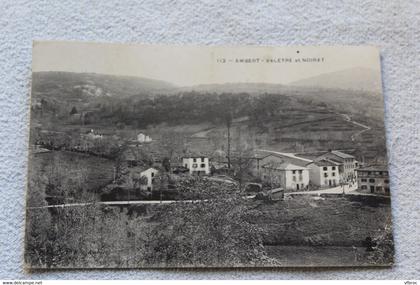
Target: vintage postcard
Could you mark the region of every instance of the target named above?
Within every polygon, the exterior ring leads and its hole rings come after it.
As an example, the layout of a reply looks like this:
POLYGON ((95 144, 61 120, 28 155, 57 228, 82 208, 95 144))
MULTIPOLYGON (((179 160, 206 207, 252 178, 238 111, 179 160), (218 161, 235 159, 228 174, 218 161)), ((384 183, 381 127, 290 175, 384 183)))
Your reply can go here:
POLYGON ((25 264, 28 269, 69 268, 300 267, 351 266, 392 266, 394 250, 391 219, 390 192, 384 124, 384 106, 381 88, 380 56, 377 48, 352 46, 320 47, 271 47, 241 46, 235 47, 132 45, 65 42, 34 42, 33 63, 25 247, 25 264))

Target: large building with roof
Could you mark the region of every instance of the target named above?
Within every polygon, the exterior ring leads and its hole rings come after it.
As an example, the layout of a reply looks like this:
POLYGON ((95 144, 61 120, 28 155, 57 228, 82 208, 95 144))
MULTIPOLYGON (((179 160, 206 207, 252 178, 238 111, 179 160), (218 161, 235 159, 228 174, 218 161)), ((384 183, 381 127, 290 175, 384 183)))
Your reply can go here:
POLYGON ((307 166, 309 170, 311 182, 315 185, 321 187, 334 187, 340 185, 339 164, 334 162, 327 159, 321 159, 308 164, 307 166))
POLYGON ((136 189, 138 188, 142 190, 152 191, 153 189, 153 183, 154 179, 159 172, 159 170, 155 168, 151 167, 143 166, 137 166, 128 169, 128 177, 127 182, 130 187, 136 189))
POLYGON ((191 155, 182 158, 182 166, 188 169, 190 174, 195 175, 206 175, 210 174, 210 170, 209 159, 208 157, 195 155, 191 155))
POLYGON ((287 163, 308 169, 309 173, 309 179, 312 184, 319 187, 334 187, 346 182, 356 182, 356 178, 357 176, 355 170, 358 166, 357 162, 354 156, 343 152, 334 150, 314 152, 312 153, 289 153, 267 150, 259 150, 258 152, 259 160, 257 164, 257 169, 261 169, 261 166, 265 164, 269 161, 279 163, 287 163))
POLYGON ((274 162, 269 162, 262 165, 262 180, 266 183, 268 183, 274 187, 279 187, 285 190, 295 191, 302 190, 307 190, 309 183, 309 172, 307 168, 285 162, 276 163, 274 162))
POLYGON ((376 165, 374 166, 370 166, 357 169, 358 189, 361 191, 376 194, 390 195, 389 180, 389 176, 388 171, 386 166, 380 165, 376 165))
POLYGON ((323 160, 327 160, 337 165, 338 166, 340 182, 349 182, 351 183, 356 182, 357 176, 356 170, 358 167, 358 162, 354 156, 337 150, 331 150, 327 151, 310 153, 303 153, 295 154, 296 157, 298 157, 315 161, 323 160))

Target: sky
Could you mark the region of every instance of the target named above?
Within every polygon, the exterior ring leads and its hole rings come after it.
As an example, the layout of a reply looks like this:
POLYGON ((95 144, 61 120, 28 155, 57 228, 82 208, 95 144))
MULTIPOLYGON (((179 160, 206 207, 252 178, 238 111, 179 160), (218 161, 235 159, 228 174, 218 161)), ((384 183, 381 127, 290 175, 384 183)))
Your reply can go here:
POLYGON ((44 71, 59 71, 93 73, 141 77, 166 81, 179 86, 191 86, 203 84, 211 84, 255 82, 262 83, 285 84, 326 73, 355 68, 368 68, 376 71, 380 71, 380 61, 378 49, 374 47, 338 46, 325 46, 321 47, 309 46, 267 47, 247 46, 186 46, 120 44, 77 42, 34 42, 32 68, 33 72, 44 71))

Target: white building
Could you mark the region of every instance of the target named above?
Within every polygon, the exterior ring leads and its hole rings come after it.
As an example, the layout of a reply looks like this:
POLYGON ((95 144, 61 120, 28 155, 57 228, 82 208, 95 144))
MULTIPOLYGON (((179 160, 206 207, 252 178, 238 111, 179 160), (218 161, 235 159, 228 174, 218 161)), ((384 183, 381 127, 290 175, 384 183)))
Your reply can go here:
POLYGON ((320 156, 320 159, 325 158, 331 161, 335 162, 339 164, 339 170, 341 181, 346 182, 355 182, 357 177, 356 172, 357 166, 358 168, 358 163, 355 158, 355 157, 349 154, 339 151, 335 150, 331 150, 320 156))
POLYGON ((269 162, 261 167, 262 180, 267 183, 268 183, 274 187, 280 187, 286 190, 294 191, 297 190, 303 190, 307 189, 309 182, 309 173, 308 168, 303 167, 289 163, 285 162, 275 163, 277 162, 269 162))
POLYGON ((137 137, 137 141, 141 143, 145 143, 153 141, 151 140, 153 139, 149 136, 142 133, 139 133, 137 137))
POLYGON ((154 178, 159 171, 157 169, 153 168, 148 168, 140 173, 141 178, 142 177, 146 177, 147 181, 147 183, 146 185, 142 185, 139 187, 143 190, 149 190, 149 191, 153 190, 153 182, 154 178))
POLYGON ((210 174, 209 159, 208 157, 198 156, 193 156, 189 157, 183 157, 182 160, 182 165, 188 169, 190 174, 199 175, 206 175, 210 174))
POLYGON ((130 172, 130 181, 131 185, 129 185, 133 188, 140 188, 141 190, 145 190, 152 191, 153 189, 153 181, 156 176, 159 172, 158 170, 152 167, 148 168, 140 167, 134 167, 129 170, 130 172), (145 181, 141 180, 145 179, 145 181))
POLYGON ((322 187, 332 187, 340 185, 339 164, 325 159, 322 159, 309 164, 307 166, 309 169, 310 175, 310 179, 313 184, 322 187))
POLYGON ((389 180, 389 175, 386 166, 370 166, 363 168, 357 169, 358 189, 364 192, 380 194, 390 195, 389 180))
POLYGON ((103 137, 103 135, 101 134, 96 133, 92 128, 89 133, 86 136, 91 139, 95 140, 98 139, 102 139, 103 137))

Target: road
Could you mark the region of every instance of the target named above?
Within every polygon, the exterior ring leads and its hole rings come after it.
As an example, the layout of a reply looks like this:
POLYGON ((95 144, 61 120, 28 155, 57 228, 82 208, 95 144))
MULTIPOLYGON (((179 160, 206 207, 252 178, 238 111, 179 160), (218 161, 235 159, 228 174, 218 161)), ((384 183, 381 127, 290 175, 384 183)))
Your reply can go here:
POLYGON ((363 130, 359 131, 351 136, 351 140, 354 141, 356 137, 361 135, 363 133, 370 130, 372 128, 368 126, 358 122, 352 120, 350 116, 346 114, 340 113, 336 113, 340 115, 345 119, 343 120, 345 120, 353 124, 354 125, 358 126, 363 128, 363 130))
MULTIPOLYGON (((311 191, 289 192, 284 194, 300 194, 304 195, 319 194, 342 194, 343 192, 343 187, 341 186, 336 186, 338 187, 335 187, 311 191)), ((347 185, 345 185, 344 188, 345 194, 359 194, 361 193, 354 191, 358 188, 356 186, 350 187, 347 185)))
MULTIPOLYGON (((109 205, 113 206, 124 205, 135 205, 148 204, 146 205, 155 204, 169 204, 177 202, 181 202, 181 201, 171 200, 162 200, 164 201, 154 200, 147 201, 143 200, 138 200, 134 201, 114 201, 96 202, 74 203, 62 204, 56 205, 52 205, 33 207, 27 207, 27 209, 35 209, 56 208, 78 207, 82 207, 92 205, 109 205)), ((186 203, 190 203, 195 201, 193 200, 184 200, 182 202, 186 203)))
MULTIPOLYGON (((74 203, 33 207, 27 207, 27 209, 34 210, 38 209, 55 208, 82 207, 92 205, 107 205, 111 206, 128 205, 151 205, 179 203, 191 203, 207 201, 209 200, 207 199, 203 200, 150 200, 148 201, 144 200, 126 201, 112 201, 96 202, 74 203)), ((343 189, 340 185, 336 187, 311 191, 290 192, 286 192, 285 195, 309 195, 332 194, 343 194, 343 189)), ((350 195, 360 195, 371 196, 369 195, 377 196, 376 194, 356 192, 357 188, 355 185, 351 187, 347 185, 344 186, 345 190, 345 194, 350 195)), ((245 199, 253 199, 257 195, 250 195, 242 197, 245 199)), ((275 188, 270 191, 276 190, 275 188)))
MULTIPOLYGON (((56 205, 52 205, 33 207, 27 207, 27 209, 34 210, 38 209, 55 208, 79 207, 81 207, 92 205, 107 205, 111 206, 126 205, 151 205, 156 204, 154 205, 163 204, 182 203, 186 203, 205 202, 210 200, 208 199, 203 200, 161 200, 163 201, 157 200, 146 200, 124 201, 106 201, 94 202, 76 203, 60 204, 56 205)), ((255 195, 249 195, 242 198, 245 199, 251 199, 255 198, 255 195)))
MULTIPOLYGON (((318 190, 311 191, 291 192, 285 193, 285 195, 310 195, 331 194, 343 194, 343 188, 340 186, 339 186, 331 188, 318 190)), ((357 188, 354 184, 354 186, 350 187, 346 185, 345 188, 344 194, 348 195, 352 195, 373 196, 385 196, 376 194, 359 192, 358 193, 357 188)))

